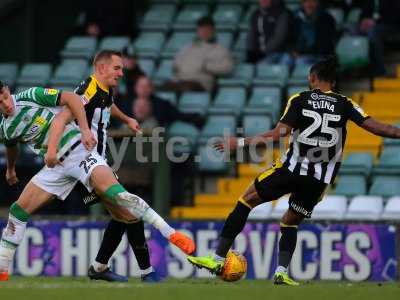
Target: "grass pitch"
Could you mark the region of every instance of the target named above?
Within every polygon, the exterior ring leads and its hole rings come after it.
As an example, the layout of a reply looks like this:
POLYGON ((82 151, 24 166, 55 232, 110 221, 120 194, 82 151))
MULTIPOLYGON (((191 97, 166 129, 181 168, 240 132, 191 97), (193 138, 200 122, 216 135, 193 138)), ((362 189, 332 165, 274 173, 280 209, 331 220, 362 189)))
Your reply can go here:
POLYGON ((93 282, 86 278, 71 278, 25 277, 13 277, 7 282, 0 282, 0 299, 58 300, 69 299, 117 300, 128 299, 141 299, 150 300, 154 299, 193 300, 199 299, 204 300, 225 299, 234 300, 238 299, 243 300, 247 299, 254 300, 262 299, 329 300, 340 300, 349 299, 354 300, 389 299, 399 299, 400 283, 359 283, 337 282, 304 282, 298 287, 274 286, 271 282, 263 280, 243 280, 236 283, 225 283, 218 279, 188 279, 182 280, 170 279, 158 284, 143 284, 137 279, 130 279, 129 283, 120 284, 103 282, 93 282))

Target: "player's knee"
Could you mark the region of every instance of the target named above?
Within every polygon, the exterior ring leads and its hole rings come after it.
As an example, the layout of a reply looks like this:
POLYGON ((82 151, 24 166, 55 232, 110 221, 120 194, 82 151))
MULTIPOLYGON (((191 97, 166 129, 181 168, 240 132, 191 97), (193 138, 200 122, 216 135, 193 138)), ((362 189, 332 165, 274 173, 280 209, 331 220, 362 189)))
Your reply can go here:
POLYGON ((305 217, 296 212, 290 209, 288 209, 282 217, 281 220, 281 224, 288 226, 296 226, 300 224, 304 218, 305 217))
POLYGON ((240 199, 239 197, 239 202, 240 202, 247 206, 251 209, 257 206, 263 202, 256 192, 252 193, 251 193, 243 195, 240 199))

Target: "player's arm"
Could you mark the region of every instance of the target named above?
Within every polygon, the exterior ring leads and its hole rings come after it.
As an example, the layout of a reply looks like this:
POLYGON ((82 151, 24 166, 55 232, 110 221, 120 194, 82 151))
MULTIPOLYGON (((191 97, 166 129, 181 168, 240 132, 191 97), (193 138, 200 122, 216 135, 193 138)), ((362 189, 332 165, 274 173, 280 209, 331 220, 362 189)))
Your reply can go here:
POLYGON ((18 179, 16 173, 16 169, 15 169, 18 156, 19 153, 18 148, 18 144, 16 143, 15 143, 7 145, 6 143, 6 164, 7 168, 6 173, 6 180, 9 185, 13 185, 17 183, 18 179))
MULTIPOLYGON (((79 95, 77 95, 71 92, 62 92, 60 99, 60 105, 64 105, 68 107, 70 112, 71 112, 72 116, 76 118, 79 125, 82 136, 82 143, 87 150, 92 150, 95 146, 97 142, 95 138, 88 125, 88 122, 86 116, 86 112, 83 104, 79 95)), ((69 119, 71 119, 71 117, 67 112, 69 119)), ((64 129, 65 125, 68 123, 64 123, 64 129)))
POLYGON ((40 87, 36 87, 31 89, 33 101, 40 105, 50 107, 63 106, 67 106, 71 111, 73 115, 77 120, 81 131, 90 131, 88 124, 84 107, 81 98, 77 95, 71 92, 62 91, 55 89, 45 89, 40 87))
POLYGON ((58 146, 59 142, 67 124, 73 121, 74 117, 71 111, 66 108, 55 116, 50 126, 48 142, 47 151, 45 157, 45 163, 48 167, 52 168, 59 163, 57 158, 57 154, 58 146))
POLYGON ((298 118, 299 104, 300 95, 297 94, 289 98, 285 110, 280 120, 274 129, 268 131, 260 135, 252 137, 244 138, 237 138, 233 137, 229 138, 226 142, 219 142, 214 144, 214 148, 219 151, 223 151, 226 149, 234 150, 238 147, 243 147, 249 145, 253 145, 264 144, 268 141, 277 141, 281 138, 286 136, 290 134, 292 130, 295 126, 298 118))
MULTIPOLYGON (((64 110, 57 114, 54 118, 50 127, 49 133, 48 146, 47 151, 45 157, 45 162, 47 166, 51 168, 58 164, 57 153, 58 146, 62 135, 65 129, 66 125, 75 119, 75 117, 69 109, 65 108, 64 110)), ((95 146, 97 142, 89 128, 88 132, 81 131, 81 142, 85 145, 86 149, 91 150, 95 146)))
POLYGON ((223 142, 219 142, 214 144, 214 148, 219 151, 223 151, 226 149, 233 150, 238 147, 242 147, 250 145, 256 145, 265 144, 269 141, 278 141, 281 137, 285 137, 291 133, 292 127, 289 126, 281 122, 279 122, 274 129, 268 131, 262 134, 255 136, 251 137, 243 138, 230 137, 227 141, 223 142))
POLYGON ((349 109, 349 118, 359 126, 364 129, 378 136, 386 137, 391 138, 400 138, 400 129, 394 126, 389 124, 383 123, 371 117, 366 113, 364 111, 359 105, 350 99, 348 103, 349 109))
POLYGON ((118 119, 123 123, 127 125, 132 131, 140 134, 142 133, 140 129, 140 127, 136 119, 130 117, 124 113, 114 104, 112 104, 111 109, 111 116, 118 119))
POLYGON ((367 119, 359 126, 366 130, 378 136, 390 138, 395 138, 399 139, 400 137, 400 128, 394 126, 389 124, 383 123, 371 117, 367 119))

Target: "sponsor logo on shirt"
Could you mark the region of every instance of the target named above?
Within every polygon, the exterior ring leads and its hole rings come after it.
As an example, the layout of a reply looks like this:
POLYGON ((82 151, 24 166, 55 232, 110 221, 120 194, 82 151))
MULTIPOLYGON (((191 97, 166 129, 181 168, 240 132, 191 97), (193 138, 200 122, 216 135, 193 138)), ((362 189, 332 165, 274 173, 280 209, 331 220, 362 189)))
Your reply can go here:
POLYGON ((49 96, 53 95, 56 95, 58 92, 58 90, 54 89, 45 89, 44 92, 45 95, 51 95, 49 96))

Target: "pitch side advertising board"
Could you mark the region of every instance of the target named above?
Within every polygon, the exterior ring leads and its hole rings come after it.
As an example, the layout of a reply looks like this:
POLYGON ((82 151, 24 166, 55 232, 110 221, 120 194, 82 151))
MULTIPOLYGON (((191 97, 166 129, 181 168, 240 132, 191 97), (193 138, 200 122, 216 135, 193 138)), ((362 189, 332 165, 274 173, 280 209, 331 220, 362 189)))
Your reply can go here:
MULTIPOLYGON (((290 268, 291 275, 298 280, 313 280, 388 281, 397 279, 396 234, 396 226, 381 224, 341 224, 325 225, 313 223, 300 225, 296 250, 290 268)), ((95 257, 99 248, 106 222, 70 221, 31 221, 28 226, 25 237, 17 252, 11 272, 15 274, 34 276, 40 275, 49 276, 86 276, 88 267, 95 257)), ((248 262, 247 279, 262 279, 271 278, 276 267, 279 236, 279 225, 275 223, 249 222, 236 240, 233 248, 244 254, 248 262)), ((157 230, 148 226, 146 229, 152 264, 161 276, 169 276, 175 278, 186 278, 193 277, 206 278, 211 276, 207 271, 196 269, 186 261, 185 255, 177 248, 169 244, 157 230)), ((193 221, 189 222, 171 222, 173 226, 191 236, 196 242, 196 255, 205 255, 211 253, 216 246, 218 235, 223 225, 222 222, 193 221)), ((139 276, 139 268, 125 236, 110 262, 113 269, 121 275, 139 276)), ((0 228, 5 227, 5 221, 0 222, 0 228)))

